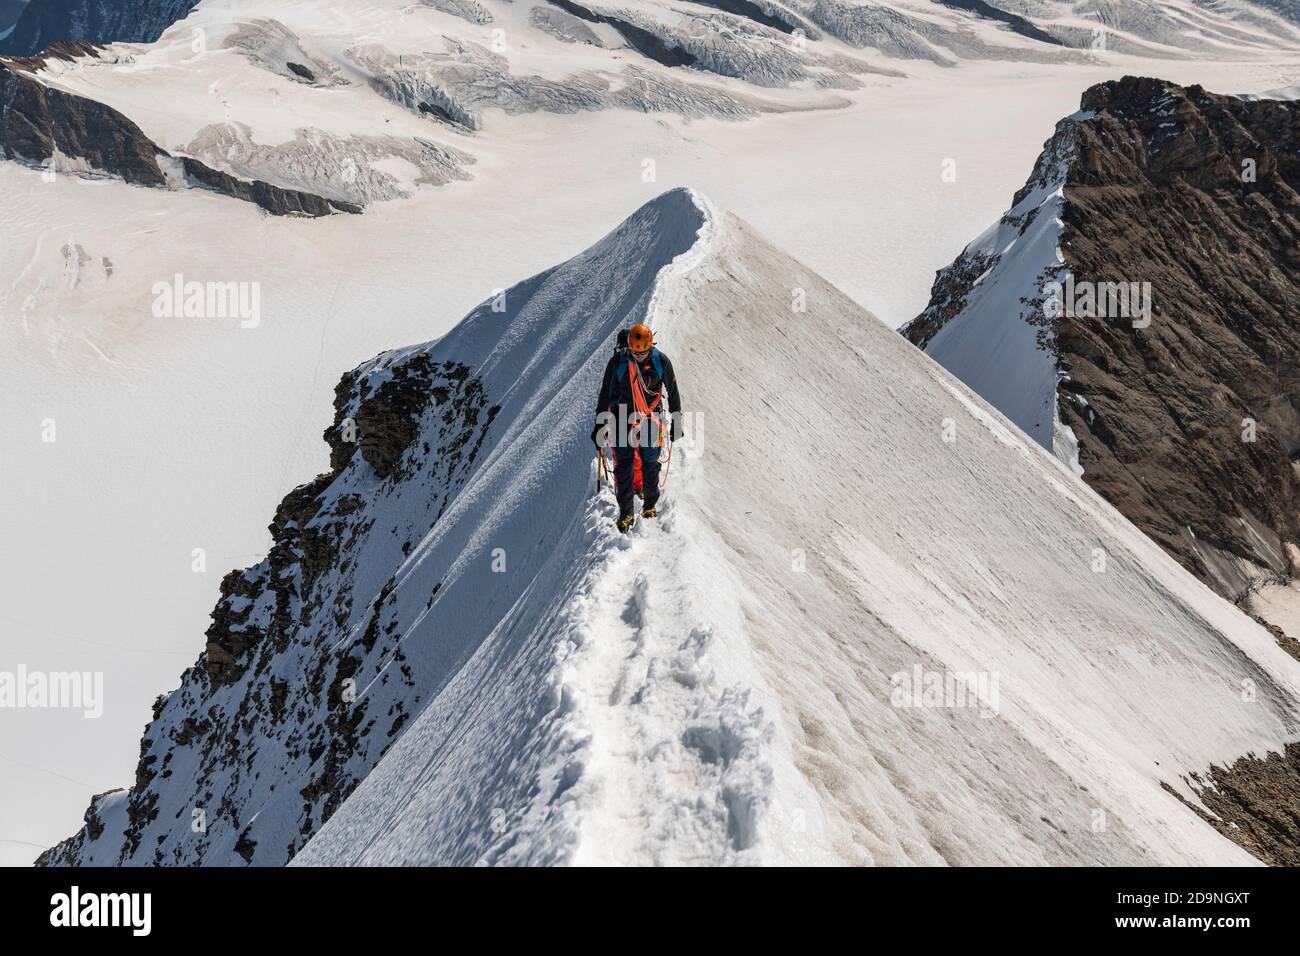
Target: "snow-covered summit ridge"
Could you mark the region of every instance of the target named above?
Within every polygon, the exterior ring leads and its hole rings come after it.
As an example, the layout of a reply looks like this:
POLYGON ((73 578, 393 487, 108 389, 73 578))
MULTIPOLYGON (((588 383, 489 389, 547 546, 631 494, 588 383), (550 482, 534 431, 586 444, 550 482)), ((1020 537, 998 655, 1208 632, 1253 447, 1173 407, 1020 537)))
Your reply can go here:
POLYGON ((487 301, 440 341, 386 353, 349 375, 339 389, 332 472, 286 497, 273 526, 277 545, 265 563, 230 576, 203 656, 147 729, 135 791, 96 798, 85 830, 47 855, 45 863, 530 863, 1243 863, 1251 858, 1196 814, 1205 769, 1280 750, 1300 733, 1300 679, 1269 634, 1204 588, 1035 443, 942 368, 738 219, 679 189, 650 202, 590 250, 487 301), (674 449, 662 515, 625 538, 613 533, 611 495, 594 495, 590 408, 616 330, 639 318, 652 322, 678 370, 690 419, 688 439, 674 449), (902 693, 915 673, 985 680, 980 706, 902 693), (206 809, 206 833, 192 830, 193 808, 206 809))
MULTIPOLYGON (((82 833, 53 852, 45 861, 144 864, 283 864, 341 803, 417 713, 480 654, 551 655, 555 648, 524 639, 560 606, 571 555, 556 539, 579 534, 590 452, 585 423, 614 331, 631 317, 645 316, 658 270, 692 245, 704 219, 688 194, 679 190, 651 203, 586 253, 493 297, 436 343, 387 352, 345 376, 336 393, 336 421, 327 434, 332 470, 287 495, 270 527, 276 543, 265 562, 226 577, 204 653, 174 693, 160 699, 145 737, 134 789, 95 798, 82 833), (193 832, 189 810, 203 808, 206 831, 193 832), (512 635, 507 624, 518 613, 528 623, 512 635)), ((490 710, 478 728, 502 745, 516 737, 520 748, 556 744, 535 725, 548 668, 523 674, 528 686, 479 701, 490 710)), ((517 769, 519 788, 535 784, 525 761, 517 769)), ((461 767, 458 785, 473 788, 476 779, 461 767)))
MULTIPOLYGON (((569 703, 562 723, 581 747, 547 776, 571 782, 561 793, 543 786, 492 808, 498 823, 484 862, 1104 862, 1248 860, 1178 799, 1199 805, 1191 774, 1249 751, 1276 751, 1296 735, 1298 675, 1267 633, 1202 587, 1038 446, 941 369, 730 214, 713 212, 694 247, 659 275, 653 319, 680 372, 688 408, 701 412, 690 441, 678 451, 663 518, 624 541, 609 534, 610 502, 593 501, 584 519, 597 535, 561 616, 558 699, 569 703), (897 706, 900 675, 923 672, 997 675, 1000 700, 993 718, 972 709, 897 706), (539 834, 558 814, 571 821, 563 853, 539 834), (1268 689, 1248 703, 1240 688, 1262 677, 1268 689), (795 287, 806 295, 807 313, 791 308, 795 287), (829 448, 835 465, 816 468, 829 448), (942 438, 951 420, 957 441, 942 438)), ((457 776, 446 755, 458 704, 433 705, 301 854, 301 863, 426 863, 458 859, 438 835, 475 802, 444 808, 457 776)), ((472 698, 476 679, 467 675, 454 701, 472 698)))
POLYGON ((1061 422, 1057 406, 1057 386, 1061 374, 1054 336, 1049 289, 1069 276, 1061 250, 1064 189, 1075 150, 1076 123, 1088 116, 1082 113, 1062 120, 1046 144, 1025 186, 1017 193, 1008 212, 964 249, 955 261, 936 275, 929 307, 900 332, 1013 421, 1026 434, 1067 463, 1078 467, 1073 435, 1061 422))

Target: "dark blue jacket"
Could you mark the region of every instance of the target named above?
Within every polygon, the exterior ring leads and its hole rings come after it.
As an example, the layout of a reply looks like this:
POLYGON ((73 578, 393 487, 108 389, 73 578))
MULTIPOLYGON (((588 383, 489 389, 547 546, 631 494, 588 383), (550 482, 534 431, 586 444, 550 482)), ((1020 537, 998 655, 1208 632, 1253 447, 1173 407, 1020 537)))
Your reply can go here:
MULTIPOLYGON (((630 413, 634 408, 628 364, 631 359, 630 353, 621 349, 616 352, 607 365, 596 409, 597 417, 605 412, 615 412, 618 405, 626 405, 630 413)), ((639 367, 647 401, 652 403, 661 390, 666 389, 668 394, 668 410, 670 414, 680 411, 681 401, 674 370, 670 359, 657 349, 653 349, 639 367)))

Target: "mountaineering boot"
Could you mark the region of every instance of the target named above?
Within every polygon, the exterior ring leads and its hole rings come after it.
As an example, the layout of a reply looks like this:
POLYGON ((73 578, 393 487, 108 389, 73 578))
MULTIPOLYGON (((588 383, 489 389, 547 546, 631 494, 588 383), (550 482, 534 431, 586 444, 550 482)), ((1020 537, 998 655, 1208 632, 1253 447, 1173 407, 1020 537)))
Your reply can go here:
POLYGON ((635 521, 635 514, 628 514, 617 518, 616 525, 620 533, 627 534, 632 527, 635 521))
POLYGON ((656 506, 652 504, 644 506, 641 513, 643 518, 647 519, 656 517, 657 513, 656 506))

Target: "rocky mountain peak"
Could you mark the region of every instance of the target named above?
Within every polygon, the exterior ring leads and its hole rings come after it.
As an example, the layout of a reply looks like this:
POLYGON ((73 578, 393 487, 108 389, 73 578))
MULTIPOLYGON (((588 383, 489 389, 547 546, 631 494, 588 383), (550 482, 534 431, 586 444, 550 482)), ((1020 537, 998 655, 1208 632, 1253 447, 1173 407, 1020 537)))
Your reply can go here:
POLYGON ((937 277, 931 308, 903 331, 1014 418, 1014 394, 1038 387, 1037 380, 1007 387, 1008 358, 1003 339, 963 335, 959 328, 984 323, 1005 328, 1038 325, 1037 347, 1055 373, 1056 434, 1072 434, 1084 480, 1201 578, 1229 598, 1239 599, 1262 581, 1283 579, 1292 572, 1286 544, 1300 542, 1300 489, 1291 459, 1300 448, 1300 372, 1295 359, 1300 350, 1300 103, 1263 100, 1248 101, 1140 76, 1095 85, 1083 94, 1080 112, 1062 122, 1002 226, 1004 232, 1035 210, 1021 209, 1030 193, 1059 187, 1058 232, 1030 262, 1014 258, 1007 244, 973 245, 937 277), (1022 291, 1015 309, 981 300, 974 287, 1014 281, 1022 291))

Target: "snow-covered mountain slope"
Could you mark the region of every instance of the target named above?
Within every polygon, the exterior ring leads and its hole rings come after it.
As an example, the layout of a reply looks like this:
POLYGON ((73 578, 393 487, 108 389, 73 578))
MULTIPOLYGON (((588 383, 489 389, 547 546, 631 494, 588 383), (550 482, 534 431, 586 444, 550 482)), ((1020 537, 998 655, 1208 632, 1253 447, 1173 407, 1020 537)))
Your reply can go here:
POLYGON ((331 472, 286 497, 273 526, 277 546, 261 566, 228 576, 205 653, 147 730, 135 790, 97 797, 82 832, 44 857, 45 863, 281 863, 296 850, 301 863, 1246 863, 1252 858, 1216 831, 1219 826, 1266 860, 1293 836, 1265 826, 1270 796, 1205 784, 1207 769, 1282 750, 1299 732, 1300 668, 1263 629, 1205 588, 1041 448, 939 366, 735 217, 680 189, 651 202, 586 253, 508 290, 435 343, 385 354, 346 377, 338 391, 331 472), (613 533, 609 490, 596 497, 588 434, 593 396, 616 328, 647 319, 678 368, 690 417, 687 440, 674 449, 663 515, 624 538, 613 533))
MULTIPOLYGON (((786 36, 817 40, 827 36, 855 48, 873 48, 889 56, 951 64, 961 59, 991 58, 1037 60, 1060 56, 1049 47, 1102 48, 1166 56, 1224 48, 1261 49, 1277 41, 1296 43, 1300 16, 1285 0, 1164 0, 916 0, 882 3, 847 0, 711 0, 676 6, 657 0, 626 0, 620 3, 581 3, 576 0, 550 0, 527 9, 528 23, 565 43, 627 49, 666 66, 729 70, 752 68, 780 78, 783 69, 771 51, 760 51, 764 41, 786 36)), ((199 0, 33 0, 0 48, 4 54, 30 55, 59 40, 151 42, 191 11, 199 0)), ((502 11, 503 0, 420 0, 420 5, 477 27, 514 20, 502 11)))
POLYGON ((155 40, 170 26, 189 12, 199 0, 30 0, 13 23, 13 30, 0 40, 0 55, 32 55, 59 41, 87 41, 96 43, 118 41, 149 42, 155 40))
POLYGON ((1063 190, 1074 148, 1075 116, 1062 122, 1042 153, 1026 186, 1017 193, 1009 212, 964 249, 955 262, 937 274, 928 309, 901 332, 1008 417, 1025 433, 1077 470, 1077 444, 1070 429, 1061 423, 1058 411, 1057 388, 1061 372, 1048 306, 1048 286, 1059 279, 1064 268, 1061 247, 1063 190))
POLYGON ((1300 169, 1295 162, 1300 103, 1216 96, 1201 89, 1130 77, 1086 91, 1081 112, 1061 122, 1009 212, 936 278, 930 307, 903 332, 1041 443, 1081 469, 1086 481, 1220 593, 1236 601, 1262 582, 1290 577, 1287 546, 1300 540, 1296 506, 1300 491, 1292 461, 1300 447, 1300 417, 1291 398, 1300 384, 1294 357, 1300 346, 1300 268, 1295 255, 1300 239, 1300 169))
MULTIPOLYGON (((361 205, 409 195, 420 187, 469 178, 483 142, 507 116, 624 110, 736 121, 774 112, 843 106, 842 89, 862 86, 861 77, 899 73, 843 51, 790 41, 783 33, 751 38, 742 18, 731 17, 724 34, 743 46, 744 65, 679 70, 629 48, 608 24, 593 25, 613 37, 605 44, 572 43, 536 26, 524 6, 502 3, 495 15, 474 23, 435 7, 387 0, 359 9, 347 3, 266 4, 264 0, 242 0, 226 4, 203 4, 148 48, 117 44, 92 57, 48 63, 40 78, 52 86, 105 102, 133 118, 164 148, 202 160, 226 172, 361 205)), ((713 10, 705 18, 728 17, 713 10)))
POLYGON ((227 577, 200 665, 187 672, 182 687, 157 706, 133 795, 109 794, 91 808, 108 833, 79 850, 87 861, 154 863, 283 863, 338 805, 430 698, 438 694, 524 595, 564 593, 562 582, 537 579, 557 541, 546 537, 548 513, 581 515, 586 488, 561 481, 565 472, 586 471, 589 445, 573 415, 557 430, 553 410, 592 404, 606 345, 624 316, 646 310, 655 274, 693 242, 700 218, 684 193, 648 208, 583 256, 494 297, 435 345, 389 353, 347 375, 336 393, 336 422, 329 432, 332 471, 286 497, 272 526, 276 544, 265 563, 227 577), (206 809, 206 833, 192 832, 190 810, 206 809))
MULTIPOLYGON (((440 336, 494 290, 578 253, 638 205, 673 186, 695 184, 894 326, 917 314, 937 268, 1002 210, 1056 119, 1073 110, 1083 87, 1126 73, 1155 74, 1216 89, 1270 90, 1300 81, 1284 42, 1263 55, 1242 42, 1192 54, 1162 49, 1159 65, 1118 51, 1045 45, 972 13, 909 2, 905 12, 1011 50, 1051 46, 1045 62, 942 54, 953 66, 856 47, 813 25, 800 61, 794 33, 763 41, 719 7, 683 2, 653 16, 705 19, 751 77, 788 76, 792 61, 809 75, 779 86, 695 67, 667 66, 640 52, 609 24, 548 16, 560 6, 482 0, 494 22, 481 25, 426 3, 337 0, 210 0, 151 45, 117 44, 76 62, 47 60, 39 81, 115 108, 159 147, 235 176, 368 207, 364 216, 278 217, 200 190, 141 189, 57 163, 54 170, 0 162, 0 376, 8 385, 0 442, 9 451, 0 488, 0 670, 81 668, 103 674, 109 702, 100 721, 72 712, 7 711, 0 755, 0 818, 18 822, 0 835, 0 863, 22 865, 75 827, 85 796, 129 780, 150 703, 193 658, 224 569, 257 563, 271 545, 265 522, 294 478, 324 471, 328 451, 315 438, 329 423, 333 384, 343 372, 392 345, 440 336), (392 99, 347 51, 395 56, 402 83, 416 54, 431 85, 478 105, 475 131, 392 99), (152 289, 182 274, 187 281, 261 289, 261 323, 155 313, 152 289), (455 62, 449 36, 470 51, 505 39, 503 72, 474 52, 455 62), (35 425, 58 421, 58 443, 40 442, 35 425), (601 43, 566 42, 549 31, 555 25, 601 43), (551 113, 556 95, 583 108, 551 113), (953 183, 939 178, 950 159, 961 171, 953 183)), ((1039 4, 995 4, 1034 18, 1039 4)))

